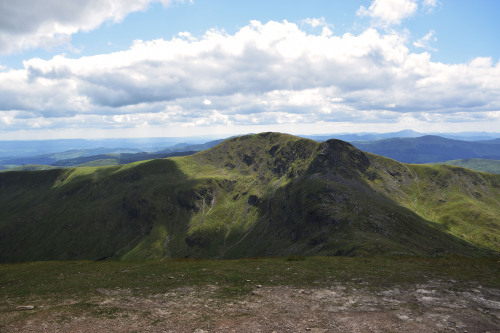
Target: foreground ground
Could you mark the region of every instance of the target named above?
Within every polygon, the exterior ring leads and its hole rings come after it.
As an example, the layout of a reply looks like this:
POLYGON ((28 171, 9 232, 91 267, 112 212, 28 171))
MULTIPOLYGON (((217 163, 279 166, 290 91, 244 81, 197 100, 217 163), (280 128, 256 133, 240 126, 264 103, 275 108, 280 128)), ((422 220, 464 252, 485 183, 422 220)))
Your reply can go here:
POLYGON ((458 258, 436 259, 400 258, 310 258, 290 257, 277 259, 254 259, 227 261, 180 261, 170 260, 129 263, 119 262, 52 262, 6 265, 0 266, 0 332, 271 332, 500 332, 500 259, 470 259, 458 258))

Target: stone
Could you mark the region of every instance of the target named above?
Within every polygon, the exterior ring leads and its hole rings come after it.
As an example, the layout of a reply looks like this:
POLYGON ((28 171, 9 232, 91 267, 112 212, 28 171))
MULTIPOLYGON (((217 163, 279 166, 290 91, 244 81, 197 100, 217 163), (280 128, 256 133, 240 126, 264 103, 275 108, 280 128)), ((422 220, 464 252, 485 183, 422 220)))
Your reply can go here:
POLYGON ((17 305, 16 310, 22 311, 27 310, 34 310, 34 306, 30 305, 24 305, 22 306, 18 306, 17 305))

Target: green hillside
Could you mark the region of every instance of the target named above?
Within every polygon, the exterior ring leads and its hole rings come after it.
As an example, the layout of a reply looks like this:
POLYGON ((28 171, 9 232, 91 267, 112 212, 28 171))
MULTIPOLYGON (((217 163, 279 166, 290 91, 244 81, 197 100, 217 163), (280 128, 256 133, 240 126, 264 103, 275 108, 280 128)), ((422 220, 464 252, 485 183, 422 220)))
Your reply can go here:
POLYGON ((0 166, 0 172, 11 171, 32 171, 47 170, 55 169, 59 168, 55 166, 43 165, 25 165, 21 166, 0 166), (4 168, 1 167, 6 167, 4 168))
POLYGON ((478 171, 500 174, 500 160, 484 159, 480 159, 472 158, 470 159, 463 159, 444 161, 446 162, 434 163, 437 164, 445 164, 458 166, 478 171))
POLYGON ((0 174, 0 262, 42 260, 122 258, 126 260, 143 258, 192 257, 229 258, 299 254, 306 255, 348 255, 407 254, 431 256, 449 254, 477 256, 496 255, 500 249, 500 176, 475 172, 455 167, 407 165, 382 157, 362 152, 346 142, 332 139, 322 143, 278 133, 264 133, 229 139, 211 149, 189 156, 138 162, 120 166, 92 167, 26 172, 6 172, 0 174))

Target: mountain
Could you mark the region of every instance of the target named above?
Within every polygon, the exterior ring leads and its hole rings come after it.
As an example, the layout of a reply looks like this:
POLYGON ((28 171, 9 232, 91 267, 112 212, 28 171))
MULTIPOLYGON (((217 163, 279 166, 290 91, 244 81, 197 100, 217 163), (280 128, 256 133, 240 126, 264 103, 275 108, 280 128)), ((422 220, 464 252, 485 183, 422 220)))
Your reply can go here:
POLYGON ((362 152, 350 144, 339 140, 329 140, 322 143, 279 133, 262 133, 229 139, 208 150, 193 155, 138 162, 121 166, 91 167, 25 172, 5 172, 0 174, 0 262, 79 259, 130 259, 176 257, 232 258, 297 254, 308 255, 353 255, 400 254, 426 256, 453 254, 472 256, 498 255, 500 250, 500 176, 447 166, 406 165, 384 157, 362 152))
POLYGON ((75 166, 95 166, 118 165, 131 163, 139 161, 179 156, 186 156, 194 153, 197 151, 179 151, 181 152, 161 153, 149 153, 145 152, 132 154, 107 154, 86 156, 82 157, 64 160, 60 160, 52 164, 52 166, 66 167, 75 166))
POLYGON ((184 142, 188 144, 200 144, 214 139, 206 136, 204 137, 186 137, 182 138, 174 137, 168 137, 158 138, 154 137, 146 138, 119 138, 97 139, 66 139, 44 140, 0 140, 0 159, 27 157, 31 157, 37 155, 46 155, 68 151, 89 150, 98 150, 92 154, 98 154, 116 152, 124 147, 130 152, 152 152, 184 142), (107 151, 99 151, 102 147, 106 147, 107 151))
POLYGON ((404 163, 425 163, 440 162, 450 160, 475 158, 492 159, 500 159, 500 141, 496 139, 484 141, 465 141, 449 139, 438 136, 423 136, 416 138, 394 138, 374 141, 362 142, 360 141, 352 142, 358 149, 391 158, 404 163))
POLYGON ((445 164, 458 166, 478 171, 500 174, 500 160, 482 159, 460 159, 458 160, 453 160, 442 162, 434 163, 437 164, 445 164))
POLYGON ((128 153, 116 154, 108 154, 94 155, 62 160, 52 163, 53 166, 94 166, 115 165, 126 164, 140 161, 177 156, 184 156, 193 154, 196 152, 211 148, 224 140, 215 140, 200 144, 191 144, 183 143, 177 144, 169 148, 164 149, 151 153, 147 152, 143 152, 132 154, 128 153))
POLYGON ((500 144, 500 138, 495 138, 497 139, 485 140, 481 140, 477 142, 488 144, 500 144))
POLYGON ((394 138, 415 138, 429 135, 438 136, 454 140, 471 141, 490 140, 495 139, 500 140, 500 133, 474 132, 446 133, 421 133, 409 129, 396 132, 376 133, 340 133, 334 134, 312 135, 301 135, 301 137, 308 138, 318 141, 325 141, 332 138, 338 139, 350 142, 357 141, 373 141, 394 138))
POLYGON ((138 161, 176 156, 182 156, 192 154, 196 152, 210 148, 224 140, 215 140, 200 144, 179 143, 168 148, 164 148, 154 152, 146 152, 133 148, 100 148, 71 150, 49 154, 0 159, 0 169, 31 170, 37 170, 49 169, 49 166, 61 167, 78 166, 97 166, 127 164, 138 161))
POLYGON ((29 156, 11 157, 5 157, 0 160, 0 165, 17 165, 17 166, 33 164, 44 165, 50 165, 61 160, 76 159, 89 156, 107 154, 136 153, 140 151, 132 148, 107 148, 99 147, 101 148, 85 149, 75 149, 47 154, 29 156))
POLYGON ((475 141, 499 139, 500 137, 500 133, 477 132, 461 132, 459 133, 432 133, 432 135, 435 135, 451 139, 467 141, 475 141))
POLYGON ((224 141, 226 139, 217 139, 219 140, 214 140, 210 141, 200 144, 196 144, 180 143, 166 149, 160 150, 155 153, 164 153, 180 152, 187 151, 200 151, 205 150, 211 148, 224 141))
POLYGON ((350 142, 355 141, 372 141, 385 139, 390 138, 413 138, 423 136, 427 135, 426 134, 413 131, 414 130, 403 130, 398 132, 378 133, 344 133, 338 134, 316 135, 305 135, 301 137, 312 139, 320 142, 328 140, 333 138, 341 140, 350 142))

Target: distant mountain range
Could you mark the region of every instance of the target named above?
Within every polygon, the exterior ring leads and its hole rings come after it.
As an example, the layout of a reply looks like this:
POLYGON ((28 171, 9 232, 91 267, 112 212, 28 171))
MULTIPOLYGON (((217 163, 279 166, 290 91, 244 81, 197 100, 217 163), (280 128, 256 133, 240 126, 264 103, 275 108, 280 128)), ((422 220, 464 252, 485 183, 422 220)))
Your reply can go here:
POLYGON ((153 153, 147 153, 145 152, 132 154, 128 153, 116 154, 107 154, 87 156, 63 160, 59 160, 51 164, 53 166, 62 166, 66 167, 71 166, 90 166, 115 165, 126 164, 138 161, 179 156, 184 156, 193 154, 199 151, 208 149, 223 141, 224 140, 217 140, 195 145, 182 143, 183 144, 177 144, 169 148, 160 150, 153 153))
POLYGON ((450 160, 475 158, 500 160, 500 139, 489 140, 485 141, 465 141, 449 139, 438 136, 423 136, 415 138, 394 138, 372 141, 355 141, 351 143, 361 150, 391 158, 404 163, 426 163, 447 161, 450 160))
POLYGON ((106 153, 135 152, 153 152, 173 146, 177 144, 186 144, 188 145, 201 144, 211 140, 220 139, 220 137, 206 137, 196 137, 178 138, 174 137, 156 138, 135 138, 103 139, 66 139, 44 140, 34 140, 0 141, 0 159, 24 157, 31 157, 37 155, 47 155, 69 151, 87 151, 93 155, 106 153))
POLYGON ((96 166, 125 164, 145 160, 170 157, 175 156, 182 156, 192 154, 198 151, 204 150, 214 146, 223 140, 216 140, 200 144, 192 144, 182 143, 176 144, 169 148, 165 148, 152 153, 148 152, 140 152, 136 149, 130 148, 104 148, 86 149, 63 151, 65 152, 24 157, 10 158, 6 158, 0 159, 0 166, 4 165, 4 170, 13 168, 17 169, 28 170, 47 169, 47 166, 61 167, 78 166, 96 166))
MULTIPOLYGON (((388 157, 406 163, 433 163, 469 159, 500 160, 500 138, 474 141, 453 139, 432 135, 427 135, 409 130, 391 133, 369 133, 337 135, 303 136, 321 142, 333 138, 349 141, 361 150, 388 157)), ((25 156, 26 150, 20 150, 21 156, 0 157, 0 169, 28 170, 47 169, 52 167, 93 166, 118 165, 145 160, 187 155, 210 148, 221 142, 223 139, 194 144, 186 142, 173 144, 168 138, 162 141, 158 139, 130 141, 131 146, 79 149, 75 149, 47 154, 25 156), (153 151, 142 151, 162 142, 172 145, 165 147, 155 147, 153 151)), ((495 134, 481 133, 460 133, 453 136, 465 138, 490 138, 495 134)), ((479 163, 460 164, 481 171, 498 170, 494 167, 485 166, 490 162, 479 163)), ((108 142, 126 144, 126 141, 116 139, 108 142)), ((3 146, 4 150, 8 150, 9 143, 3 146)), ((67 140, 62 140, 64 144, 68 144, 67 140)), ((39 144, 33 141, 32 145, 39 144)), ((15 146, 20 142, 14 142, 15 146)))
POLYGON ((309 138, 318 141, 324 141, 333 138, 349 142, 358 141, 373 141, 392 138, 415 138, 430 135, 440 136, 444 138, 467 141, 471 141, 490 140, 500 138, 500 133, 474 132, 450 133, 422 133, 411 130, 403 130, 403 131, 384 133, 355 133, 335 134, 313 135, 303 135, 302 137, 309 138))

